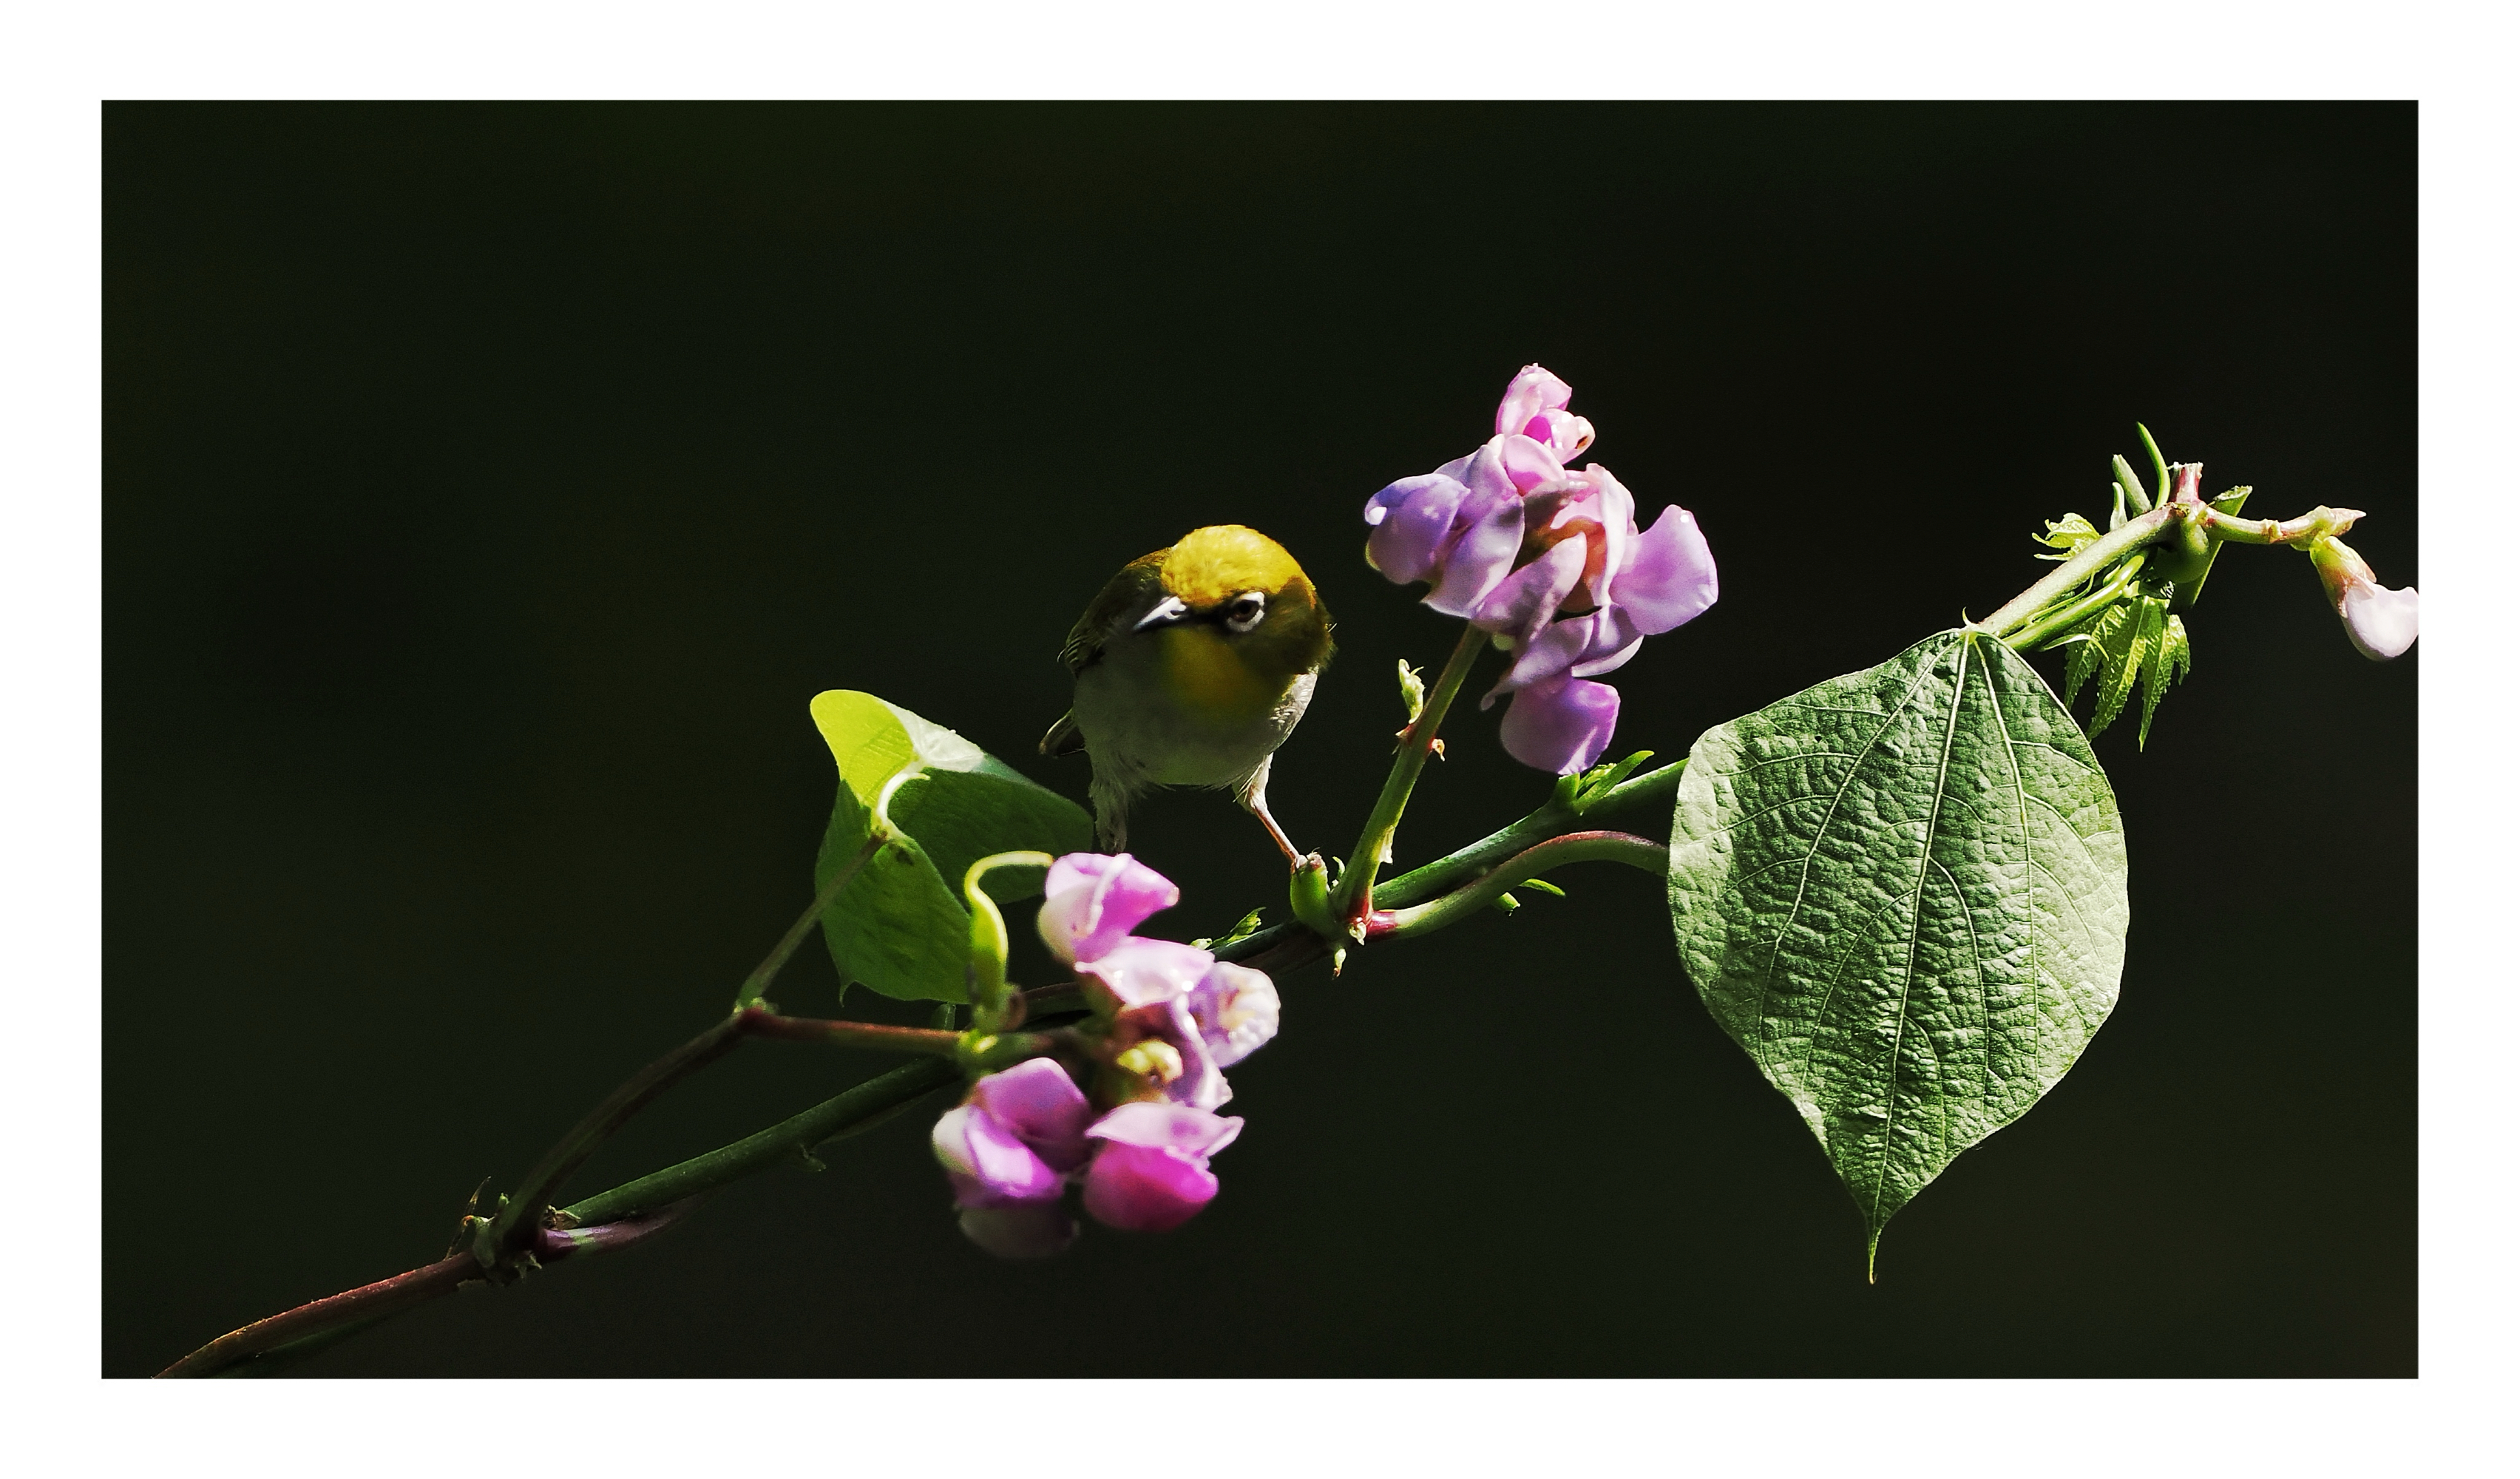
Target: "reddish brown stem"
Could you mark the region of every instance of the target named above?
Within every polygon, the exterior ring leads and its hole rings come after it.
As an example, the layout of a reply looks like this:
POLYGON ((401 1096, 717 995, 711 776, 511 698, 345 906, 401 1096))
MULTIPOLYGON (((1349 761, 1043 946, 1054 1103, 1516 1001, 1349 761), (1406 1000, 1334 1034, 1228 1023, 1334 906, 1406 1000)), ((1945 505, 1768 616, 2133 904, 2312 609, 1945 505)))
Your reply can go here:
POLYGON ((201 1348, 158 1373, 161 1378, 207 1375, 279 1346, 348 1323, 392 1314, 453 1291, 463 1281, 480 1277, 480 1269, 469 1248, 428 1266, 318 1300, 248 1324, 201 1348))

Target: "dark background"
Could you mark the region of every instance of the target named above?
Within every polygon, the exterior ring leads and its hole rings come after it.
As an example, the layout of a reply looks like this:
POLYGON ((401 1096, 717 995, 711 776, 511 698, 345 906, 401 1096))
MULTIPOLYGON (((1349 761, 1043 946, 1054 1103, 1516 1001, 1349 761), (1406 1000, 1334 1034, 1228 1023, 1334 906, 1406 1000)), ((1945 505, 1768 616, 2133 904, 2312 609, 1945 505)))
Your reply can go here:
MULTIPOLYGON (((245 1321, 438 1257, 475 1183, 501 1188, 615 1082, 704 1025, 802 904, 833 777, 805 706, 824 688, 865 688, 943 723, 1075 797, 1086 769, 1031 753, 1066 698, 1059 639, 1109 570, 1203 522, 1255 522, 1304 559, 1336 615, 1342 653, 1276 772, 1276 810, 1302 843, 1346 851, 1399 723, 1392 660, 1440 661, 1452 629, 1361 563, 1365 498, 1477 444, 1508 376, 1535 359, 1564 376, 1642 510, 1694 508, 1722 565, 1722 603, 1623 669, 1618 745, 1681 756, 1700 730, 1991 608, 2040 574, 2027 535, 2068 508, 2104 515, 2108 454, 2140 455, 2134 421, 2274 515, 2328 502, 2372 514, 2354 541, 2390 584, 2414 582, 2414 108, 2410 107, 109 107, 106 116, 108 624, 105 1368, 136 1376, 245 1321)), ((2412 1374, 2415 1357, 2414 657, 2380 667, 2352 652, 2298 556, 2234 550, 2189 622, 2197 657, 2139 755, 2129 720, 2103 736, 2136 865, 2124 998, 2079 1066, 2029 1117, 1962 1157, 1891 1225, 1869 1288, 1856 1210, 1790 1108, 1711 1023, 1678 968, 1656 881, 1611 869, 1563 874, 1574 896, 1287 980, 1284 1034, 1234 1075, 1245 1129, 1213 1208, 1173 1236, 1088 1235, 1054 1264, 995 1264, 957 1235, 922 1111, 723 1193, 657 1244, 427 1307, 307 1364, 308 1374, 2412 1374)), ((638 1120, 572 1186, 578 1195, 760 1127, 881 1067, 879 1059, 763 1044, 711 1070, 638 1120)), ((1141 808, 1132 842, 1185 888, 1169 930, 1203 935, 1283 893, 1275 851, 1218 797, 1179 793, 1141 808)), ((1466 707, 1400 836, 1404 867, 1520 814, 1546 791, 1466 707)), ((810 946, 777 993, 790 1010, 832 1010, 832 967, 810 946)))

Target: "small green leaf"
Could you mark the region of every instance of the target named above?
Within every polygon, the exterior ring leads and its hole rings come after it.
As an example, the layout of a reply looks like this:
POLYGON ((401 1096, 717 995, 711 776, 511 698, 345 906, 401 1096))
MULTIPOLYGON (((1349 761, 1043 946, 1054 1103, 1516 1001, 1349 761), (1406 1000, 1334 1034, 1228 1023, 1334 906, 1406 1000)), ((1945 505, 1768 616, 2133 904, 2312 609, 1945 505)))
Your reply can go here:
POLYGON ((1554 897, 1562 898, 1567 897, 1566 892, 1562 887, 1539 878, 1526 878, 1518 886, 1533 889, 1554 897))
POLYGON ((2068 672, 2068 683, 2065 700, 2069 706, 2075 701, 2085 682, 2102 676, 2108 660, 2108 643, 2129 615, 2123 603, 2105 607, 2090 624, 2083 641, 2077 645, 2068 672))
POLYGON ((1398 659, 1398 680, 1408 725, 1414 725, 1422 711, 1426 695, 1426 688, 1420 671, 1414 668, 1403 659, 1398 659))
POLYGON ((1700 737, 1676 797, 1669 897, 1681 957, 1712 1014, 1800 1113, 1857 1201, 1873 1250, 1885 1222, 1966 1148, 2024 1114, 2075 1062, 2117 1000, 2128 919, 2125 847, 2115 796, 2083 733, 2031 667, 2000 642, 1964 628, 1933 637, 1878 667, 1826 682, 1700 737))
POLYGON ((2138 750, 2142 748, 2148 736, 2149 727, 2161 696, 2171 683, 2182 680, 2189 662, 2188 642, 2181 616, 2171 615, 2166 618, 2163 630, 2145 669, 2143 713, 2138 730, 2138 750))
POLYGON ((2101 661, 2091 735, 2095 736, 2105 731, 2134 693, 2145 659, 2162 625, 2164 604, 2151 598, 2139 597, 2114 609, 2099 635, 2101 661))
POLYGON ((1237 942, 1258 932, 1262 925, 1263 910, 1255 908, 1239 919, 1224 935, 1203 939, 1196 939, 1190 942, 1192 948, 1212 950, 1237 942))
MULTIPOLYGON (((814 873, 818 891, 860 849, 870 835, 872 804, 885 782, 905 765, 920 765, 923 775, 897 790, 888 815, 906 840, 880 848, 824 915, 825 940, 844 982, 857 980, 889 997, 960 1003, 968 999, 965 975, 969 917, 958 894, 965 872, 979 858, 1002 851, 1036 850, 1055 855, 1090 849, 1093 826, 1084 809, 1028 780, 953 732, 863 693, 832 691, 816 696, 810 710, 837 764, 840 784, 814 873)), ((991 870, 982 885, 991 898, 1006 904, 1038 893, 1044 875, 1038 867, 991 870)))
POLYGON ((2034 558, 2045 560, 2059 561, 2069 559, 2085 545, 2101 536, 2100 532, 2080 514, 2069 512, 2060 519, 2048 521, 2046 533, 2033 535, 2035 542, 2048 546, 2058 553, 2037 554, 2034 558))

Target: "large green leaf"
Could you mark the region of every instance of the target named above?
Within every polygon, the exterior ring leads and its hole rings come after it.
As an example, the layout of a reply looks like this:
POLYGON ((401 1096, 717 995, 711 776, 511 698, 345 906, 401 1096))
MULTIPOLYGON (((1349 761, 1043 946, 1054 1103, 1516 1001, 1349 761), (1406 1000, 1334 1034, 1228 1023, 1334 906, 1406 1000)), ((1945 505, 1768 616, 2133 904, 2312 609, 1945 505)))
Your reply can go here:
MULTIPOLYGON (((953 732, 866 694, 835 690, 815 696, 810 711, 838 767, 840 784, 814 873, 817 891, 865 844, 879 792, 890 777, 915 762, 923 774, 897 790, 887 814, 913 845, 880 849, 825 912, 824 936, 842 978, 900 999, 964 1002, 968 918, 960 893, 965 872, 978 858, 1002 851, 1034 850, 1057 854, 1090 849, 1093 825, 1082 808, 1022 776, 953 732)), ((990 872, 983 886, 1003 904, 1027 897, 1041 888, 1040 870, 1000 868, 990 872)))
POLYGON ((1799 1111, 1858 1202, 1874 1252, 1883 1224, 1964 1149, 2020 1116, 2070 1068, 2116 1002, 2128 918, 2125 846, 2113 792, 2082 732, 2036 672, 2000 641, 1961 629, 1934 636, 1880 666, 1829 681, 1705 734, 1693 748, 1677 796, 1669 894, 1682 958, 1711 1012, 1799 1111))

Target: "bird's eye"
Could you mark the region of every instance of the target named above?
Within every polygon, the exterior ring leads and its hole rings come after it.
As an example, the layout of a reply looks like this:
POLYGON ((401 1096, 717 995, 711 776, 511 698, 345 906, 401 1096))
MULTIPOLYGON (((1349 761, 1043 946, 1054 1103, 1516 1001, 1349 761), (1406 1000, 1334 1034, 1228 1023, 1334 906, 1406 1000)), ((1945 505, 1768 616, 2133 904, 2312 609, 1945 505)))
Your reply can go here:
POLYGON ((1256 593, 1246 593, 1238 597, 1227 605, 1223 613, 1224 621, 1228 628, 1238 633, 1250 631, 1261 619, 1265 609, 1264 599, 1256 593))

